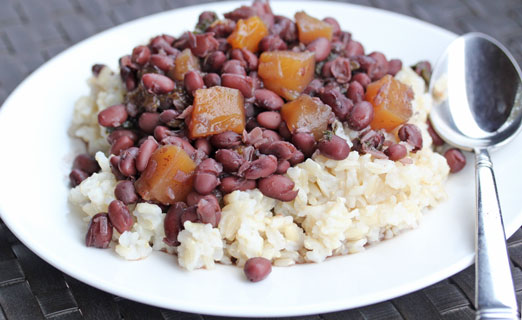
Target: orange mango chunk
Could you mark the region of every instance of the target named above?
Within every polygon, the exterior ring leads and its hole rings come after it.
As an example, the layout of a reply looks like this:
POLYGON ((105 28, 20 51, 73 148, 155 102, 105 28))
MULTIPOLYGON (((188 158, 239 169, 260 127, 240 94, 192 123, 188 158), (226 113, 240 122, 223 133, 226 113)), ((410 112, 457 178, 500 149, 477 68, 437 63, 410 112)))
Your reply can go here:
POLYGON ((331 25, 325 22, 310 16, 302 11, 295 14, 295 20, 297 25, 299 41, 305 44, 308 44, 312 42, 317 38, 322 37, 326 38, 330 41, 332 38, 333 30, 331 25))
POLYGON ((192 139, 209 136, 227 131, 233 131, 241 135, 245 127, 245 121, 244 99, 239 90, 220 86, 215 86, 207 89, 200 89, 196 90, 194 96, 193 109, 189 126, 189 134, 192 139))
POLYGON ((242 19, 237 22, 235 29, 229 36, 227 39, 228 43, 235 49, 245 48, 252 52, 257 52, 259 43, 264 37, 268 35, 268 30, 263 21, 257 16, 253 16, 245 20, 242 19))
POLYGON ((286 122, 287 126, 291 133, 295 133, 298 128, 300 132, 309 132, 313 134, 315 139, 319 140, 327 129, 329 120, 331 116, 332 112, 330 107, 317 98, 313 98, 308 95, 303 94, 296 99, 283 105, 281 112, 282 119, 286 122))
POLYGON ((188 193, 191 192, 193 184, 193 173, 196 167, 195 163, 183 149, 173 145, 166 145, 157 149, 152 155, 145 170, 140 177, 135 183, 136 190, 144 200, 156 201, 166 205, 172 204, 179 201, 184 201, 188 193))
POLYGON ((200 65, 199 60, 196 56, 194 56, 189 48, 187 48, 177 55, 173 72, 174 72, 173 76, 175 80, 182 81, 184 78, 184 76, 187 72, 195 70, 196 71, 200 71, 201 69, 200 65))
POLYGON ((315 58, 313 53, 307 51, 303 52, 281 51, 262 52, 259 60, 258 75, 263 81, 265 88, 273 91, 287 100, 295 100, 307 86, 314 77, 315 67, 315 58))
POLYGON ((413 92, 410 87, 397 80, 390 75, 387 75, 379 80, 368 85, 365 96, 365 100, 369 101, 374 106, 374 117, 370 125, 373 130, 384 129, 389 132, 398 126, 403 124, 409 120, 413 113, 411 102, 413 98, 413 92))

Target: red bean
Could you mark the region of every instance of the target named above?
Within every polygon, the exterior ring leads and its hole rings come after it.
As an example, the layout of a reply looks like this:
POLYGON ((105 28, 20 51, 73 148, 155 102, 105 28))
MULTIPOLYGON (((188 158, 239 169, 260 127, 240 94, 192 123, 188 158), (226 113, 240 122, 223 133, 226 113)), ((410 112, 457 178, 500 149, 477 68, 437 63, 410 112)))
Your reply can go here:
POLYGON ((206 173, 202 172, 204 173, 197 173, 195 174, 194 183, 194 188, 198 193, 203 194, 210 194, 219 184, 219 180, 216 175, 214 175, 210 173, 206 173))
POLYGON ((242 6, 238 8, 237 8, 230 12, 225 13, 224 16, 225 18, 237 21, 241 19, 246 19, 257 14, 256 10, 251 6, 242 6))
POLYGON ((245 129, 248 133, 249 132, 255 128, 260 126, 259 125, 256 120, 255 118, 249 118, 246 123, 245 125, 245 129))
POLYGON ((134 75, 130 75, 123 81, 125 82, 125 86, 128 92, 132 91, 136 88, 137 84, 137 80, 136 80, 134 75))
POLYGON ((450 167, 450 172, 452 173, 456 173, 460 171, 465 167, 466 163, 466 159, 462 152, 458 149, 454 148, 450 148, 452 149, 448 149, 444 154, 444 158, 445 157, 449 167, 450 167))
POLYGON ((174 145, 179 147, 183 149, 189 156, 193 155, 196 151, 192 145, 186 140, 182 138, 175 136, 168 136, 161 140, 161 144, 166 145, 174 145))
POLYGON ((194 189, 199 193, 203 195, 209 194, 218 186, 220 181, 217 176, 221 173, 223 169, 221 164, 220 164, 211 158, 207 158, 201 162, 198 166, 195 171, 194 185, 194 189))
POLYGON ((283 40, 288 43, 291 43, 297 40, 297 35, 298 37, 296 23, 290 19, 286 17, 282 16, 275 16, 275 22, 271 30, 271 34, 277 35, 283 40))
POLYGON ((77 156, 76 157, 73 163, 73 168, 75 169, 79 169, 90 175, 100 170, 100 167, 94 157, 91 156, 87 154, 81 154, 77 156))
POLYGON ((133 146, 134 146, 134 141, 130 138, 127 136, 121 136, 111 147, 110 153, 116 155, 116 156, 120 155, 121 151, 125 150, 133 146))
POLYGON ((89 176, 87 173, 80 169, 73 169, 70 173, 69 175, 70 181, 72 187, 76 187, 78 185, 84 180, 88 178, 89 176))
POLYGON ((108 208, 108 216, 112 224, 116 229, 120 233, 131 230, 134 223, 134 221, 130 212, 127 207, 122 201, 118 200, 113 200, 110 204, 108 208))
POLYGON ((265 196, 273 198, 282 201, 290 201, 294 200, 298 193, 298 191, 293 189, 295 185, 291 179, 286 176, 275 174, 270 176, 263 178, 258 181, 258 188, 265 196))
POLYGON ((145 112, 140 115, 140 116, 138 120, 138 125, 141 130, 148 134, 152 134, 153 133, 155 128, 159 125, 160 119, 160 114, 155 112, 145 112))
POLYGON ((341 93, 339 89, 335 87, 331 87, 327 86, 319 90, 319 96, 322 102, 330 106, 336 117, 340 119, 345 119, 347 115, 353 107, 353 102, 346 97, 346 96, 341 93))
POLYGON ((96 77, 98 76, 103 68, 106 67, 105 65, 101 64, 94 64, 91 69, 93 75, 96 77))
POLYGON ((168 37, 163 36, 165 35, 161 35, 154 38, 150 41, 150 45, 155 53, 162 53, 168 55, 177 55, 180 51, 172 46, 172 38, 168 37))
POLYGON ((349 154, 350 148, 346 141, 342 138, 332 133, 331 137, 327 137, 319 142, 318 147, 322 155, 328 158, 335 160, 341 160, 346 159, 349 154))
POLYGON ((210 142, 216 149, 231 148, 235 147, 241 144, 242 140, 242 136, 232 131, 227 131, 222 133, 214 135, 210 138, 210 142))
POLYGON ((369 76, 371 79, 370 73, 375 67, 376 63, 377 63, 375 59, 369 56, 359 55, 352 58, 354 61, 358 63, 360 67, 359 70, 360 71, 366 72, 369 76))
POLYGON ((221 69, 222 74, 227 73, 232 74, 236 74, 246 76, 245 64, 242 61, 233 59, 227 61, 223 64, 222 71, 221 69))
MULTIPOLYGON (((206 31, 209 32, 214 32, 216 37, 218 37, 218 41, 225 37, 224 42, 227 43, 226 41, 226 37, 228 37, 230 33, 234 31, 236 24, 233 20, 225 19, 226 20, 221 20, 220 23, 216 23, 211 25, 206 31)), ((223 50, 221 51, 225 51, 227 50, 223 50)))
POLYGON ((198 25, 201 25, 210 24, 216 20, 218 19, 218 18, 215 12, 211 11, 204 11, 199 15, 198 20, 198 25))
POLYGON ((221 216, 221 210, 219 204, 217 200, 214 195, 208 195, 214 198, 201 198, 197 203, 197 207, 196 211, 198 220, 205 224, 210 223, 214 229, 218 226, 221 216))
POLYGON ((304 161, 305 157, 302 151, 297 150, 289 160, 289 161, 293 167, 294 166, 304 161))
POLYGON ((181 215, 180 218, 180 222, 183 229, 184 226, 185 221, 198 222, 197 212, 196 211, 196 207, 194 206, 189 206, 191 207, 187 207, 181 215))
POLYGON ((321 76, 324 78, 330 78, 332 77, 331 68, 333 61, 327 61, 323 66, 321 70, 321 76))
POLYGON ((391 144, 384 152, 388 157, 391 160, 396 161, 406 157, 407 153, 407 150, 405 146, 401 144, 391 144))
POLYGON ((334 35, 338 35, 341 33, 341 29, 339 24, 337 20, 335 18, 331 17, 327 17, 322 20, 332 26, 332 31, 334 35))
POLYGON ((285 121, 281 121, 280 126, 279 124, 278 132, 281 137, 287 140, 290 140, 292 136, 292 134, 288 128, 285 121))
POLYGON ((180 114, 181 113, 176 110, 172 109, 168 109, 163 111, 159 114, 159 121, 169 126, 179 121, 178 119, 177 119, 180 114))
POLYGON ((261 257, 257 257, 248 259, 244 266, 244 271, 245 275, 249 281, 253 282, 257 282, 262 280, 266 278, 270 274, 271 270, 271 263, 268 259, 261 257))
POLYGON ((258 107, 272 111, 276 111, 280 109, 284 104, 284 100, 272 91, 265 89, 257 89, 255 92, 255 102, 258 107))
POLYGON ((136 160, 136 169, 140 172, 144 171, 147 166, 150 159, 153 153, 157 148, 158 144, 155 139, 151 136, 150 136, 141 144, 136 160))
POLYGON ((190 71, 185 74, 184 79, 184 85, 186 90, 192 95, 193 95, 195 90, 199 89, 204 88, 204 83, 203 79, 200 74, 196 71, 190 71))
POLYGON ((376 63, 369 69, 368 70, 368 74, 373 81, 377 80, 381 78, 387 73, 388 69, 388 62, 383 54, 379 52, 374 52, 368 55, 376 61, 376 63))
POLYGON ((355 73, 357 74, 353 75, 351 84, 350 85, 355 81, 362 85, 364 89, 371 83, 371 80, 369 76, 365 73, 355 73))
POLYGON ((187 206, 184 202, 177 202, 171 206, 167 212, 164 221, 164 225, 165 237, 164 242, 171 246, 175 246, 179 245, 177 238, 178 234, 182 229, 181 219, 181 215, 184 213, 187 206))
POLYGON ((374 115, 373 105, 369 102, 365 101, 358 101, 351 110, 347 117, 347 121, 350 128, 353 130, 359 131, 365 128, 370 124, 373 119, 374 115))
POLYGON ((428 124, 428 128, 427 130, 432 139, 432 143, 436 146, 440 146, 444 144, 445 143, 443 139, 439 136, 433 128, 430 121, 428 121, 427 124, 428 124))
POLYGON ((216 151, 215 156, 216 160, 223 165, 223 170, 230 173, 233 172, 237 172, 240 166, 245 162, 244 158, 240 156, 237 152, 229 149, 220 149, 216 151))
POLYGON ((261 178, 266 177, 274 173, 277 169, 277 158, 272 155, 265 156, 267 155, 261 155, 258 159, 251 162, 248 168, 244 171, 244 176, 246 179, 255 180, 261 178))
POLYGON ((161 37, 168 43, 172 44, 176 39, 175 37, 167 34, 162 34, 161 37))
POLYGON ((209 53, 217 50, 219 46, 219 42, 214 38, 214 33, 194 34, 190 32, 189 35, 189 47, 194 55, 201 58, 207 56, 209 53))
POLYGON ((319 62, 325 60, 329 55, 331 51, 331 45, 330 41, 326 38, 322 37, 320 37, 307 45, 307 50, 315 53, 315 60, 319 62))
POLYGON ((175 61, 175 57, 173 56, 168 56, 160 54, 152 54, 150 58, 150 63, 158 68, 163 71, 166 72, 174 68, 175 61))
POLYGON ((314 152, 316 149, 317 145, 314 137, 311 133, 296 133, 292 135, 292 141, 295 146, 301 150, 306 157, 310 157, 314 152))
POLYGON ((175 83, 169 78, 163 75, 151 73, 147 73, 142 76, 143 85, 147 88, 149 92, 158 94, 162 94, 167 93, 171 91, 175 88, 175 83))
POLYGON ((221 80, 220 76, 216 73, 207 73, 203 78, 204 84, 209 88, 215 86, 220 86, 221 84, 221 80))
POLYGON ((117 180, 123 180, 127 178, 119 171, 118 167, 120 159, 120 157, 118 156, 111 156, 109 159, 111 170, 117 180))
POLYGON ((283 160, 285 161, 280 161, 277 168, 276 173, 281 174, 285 174, 290 167, 291 165, 289 161, 287 160, 283 160))
POLYGON ((119 182, 116 186, 114 192, 116 199, 121 201, 125 204, 127 205, 136 203, 138 200, 138 196, 135 189, 133 182, 128 180, 126 180, 119 182))
POLYGON ((171 136, 172 134, 172 133, 168 128, 164 126, 159 125, 155 127, 153 135, 154 135, 154 137, 157 141, 161 141, 167 137, 171 136))
POLYGON ((355 103, 359 102, 363 100, 365 94, 363 85, 356 81, 352 81, 349 86, 346 94, 348 98, 352 100, 355 103))
POLYGON ((303 93, 308 95, 312 96, 316 95, 323 86, 323 82, 320 79, 316 78, 312 80, 304 90, 303 93))
POLYGON ((120 130, 115 130, 107 137, 107 141, 111 144, 114 144, 117 140, 123 136, 127 136, 128 137, 133 141, 135 142, 138 141, 138 135, 132 131, 124 129, 120 130))
POLYGON ((242 93, 245 98, 251 98, 254 94, 253 79, 247 76, 236 74, 224 73, 221 77, 222 86, 237 89, 242 93))
POLYGON ((285 50, 287 49, 287 45, 279 36, 275 35, 268 35, 261 40, 259 44, 259 49, 261 52, 268 51, 285 50))
POLYGON ((89 247, 104 248, 108 248, 110 243, 112 239, 113 230, 113 226, 109 220, 107 213, 98 213, 91 219, 86 236, 86 245, 89 247))
POLYGON ((272 130, 264 129, 262 129, 262 134, 263 138, 267 140, 269 142, 280 141, 281 139, 281 138, 278 133, 272 130))
POLYGON ((222 70, 223 65, 227 59, 224 53, 220 51, 215 51, 205 58, 204 62, 203 64, 206 70, 214 72, 218 72, 222 70))
MULTIPOLYGON (((244 107, 245 113, 245 117, 248 119, 255 117, 256 113, 257 110, 255 109, 253 104, 248 102, 245 102, 244 107)), ((250 100, 252 99, 247 99, 250 100)))
POLYGON ((122 136, 128 136, 132 141, 136 142, 138 139, 138 137, 136 133, 130 130, 122 129, 120 130, 115 130, 108 136, 107 140, 111 146, 115 142, 122 136))
POLYGON ((364 48, 361 43, 356 41, 351 40, 346 44, 345 49, 345 54, 348 58, 349 57, 364 55, 364 48))
POLYGON ((101 126, 108 127, 112 127, 112 128, 121 126, 127 119, 128 115, 126 108, 122 103, 118 105, 114 105, 105 109, 98 114, 98 122, 101 126))
POLYGON ((254 180, 248 180, 233 176, 229 176, 222 179, 219 187, 221 191, 225 194, 227 194, 237 190, 243 191, 250 190, 256 188, 256 181, 254 180))
POLYGON ((398 59, 393 59, 388 62, 388 66, 387 73, 393 76, 395 76, 402 68, 402 61, 398 59))
POLYGON ((136 158, 138 154, 138 150, 140 150, 136 147, 131 147, 121 152, 120 160, 118 166, 119 171, 124 175, 128 177, 130 176, 134 176, 137 174, 136 165, 136 158))
POLYGON ((208 158, 201 162, 196 170, 196 171, 203 172, 211 173, 217 176, 221 173, 223 169, 221 164, 219 163, 215 160, 211 158, 208 158))
POLYGON ((125 66, 121 64, 122 59, 120 59, 120 75, 122 79, 125 84, 127 91, 131 91, 135 89, 136 87, 137 80, 136 79, 136 74, 135 69, 134 69, 129 66, 125 66))
POLYGON ((186 204, 189 206, 194 206, 202 199, 206 199, 209 201, 214 201, 219 202, 214 194, 204 195, 202 195, 194 191, 193 191, 189 193, 186 198, 186 204))
POLYGON ((264 86, 263 82, 260 78, 257 71, 250 71, 249 76, 252 79, 253 83, 254 90, 260 89, 264 86))
POLYGON ((127 55, 122 57, 119 60, 119 64, 121 68, 128 68, 132 70, 136 70, 140 67, 132 61, 132 57, 129 55, 127 55))
POLYGON ((200 150, 208 156, 212 151, 212 147, 210 143, 207 139, 202 138, 195 140, 195 148, 198 150, 200 150))
POLYGON ((280 124, 282 120, 281 115, 279 112, 271 111, 265 111, 267 112, 262 112, 258 114, 256 119, 259 124, 260 125, 268 129, 272 129, 274 130, 278 129, 280 124))
POLYGON ((149 61, 151 54, 150 49, 146 46, 141 45, 143 46, 138 46, 133 49, 132 56, 132 61, 140 65, 144 65, 145 64, 149 61))
POLYGON ((258 60, 257 56, 253 53, 246 49, 242 48, 243 49, 233 49, 231 53, 231 58, 234 59, 241 61, 246 66, 248 70, 256 70, 258 65, 258 60))
POLYGON ((346 58, 338 57, 332 61, 331 68, 330 66, 330 71, 332 75, 336 80, 339 83, 348 83, 351 78, 351 67, 350 60, 346 58))
POLYGON ((399 129, 398 133, 399 139, 406 142, 410 144, 413 148, 412 152, 415 152, 421 149, 422 149, 423 144, 422 135, 419 129, 416 125, 412 124, 405 124, 399 129))
POLYGON ((263 150, 265 154, 270 154, 275 156, 279 161, 288 160, 290 159, 297 150, 293 144, 289 142, 285 141, 275 141, 270 144, 266 149, 267 150, 263 150))

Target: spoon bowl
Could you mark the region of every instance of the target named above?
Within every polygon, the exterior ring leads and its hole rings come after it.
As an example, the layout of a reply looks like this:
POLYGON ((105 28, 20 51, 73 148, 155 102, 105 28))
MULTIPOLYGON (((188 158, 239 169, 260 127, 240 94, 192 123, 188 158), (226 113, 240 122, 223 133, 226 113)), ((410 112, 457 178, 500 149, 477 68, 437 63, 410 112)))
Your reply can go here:
POLYGON ((437 95, 445 98, 430 112, 430 119, 437 133, 450 144, 468 151, 472 151, 476 148, 495 148, 508 142, 516 136, 522 129, 522 100, 521 71, 514 59, 504 46, 494 39, 486 35, 478 33, 469 33, 456 39, 446 50, 435 66, 430 85, 430 91, 437 95))
POLYGON ((509 263, 501 211, 492 164, 488 151, 509 142, 522 130, 522 73, 519 67, 507 49, 494 39, 486 35, 478 33, 471 33, 462 36, 452 42, 436 65, 431 78, 430 91, 437 101, 430 113, 430 120, 434 129, 445 141, 454 146, 475 153, 476 216, 475 259, 476 284, 475 293, 476 319, 520 319, 509 263))

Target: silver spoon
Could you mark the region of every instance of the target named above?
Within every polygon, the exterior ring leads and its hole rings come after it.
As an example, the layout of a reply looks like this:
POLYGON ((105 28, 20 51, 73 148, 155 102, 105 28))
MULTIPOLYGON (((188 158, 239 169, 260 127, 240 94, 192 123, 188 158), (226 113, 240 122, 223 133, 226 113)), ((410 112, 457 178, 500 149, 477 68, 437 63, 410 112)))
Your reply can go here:
POLYGON ((469 33, 458 38, 450 45, 437 63, 431 79, 430 92, 440 91, 437 82, 447 80, 447 84, 442 92, 445 99, 431 109, 430 119, 435 130, 445 141, 454 146, 475 153, 476 208, 477 212, 476 225, 475 257, 476 279, 476 319, 520 319, 509 263, 501 212, 492 164, 488 151, 511 140, 521 131, 522 113, 522 99, 521 70, 507 49, 491 37, 478 33, 469 33))

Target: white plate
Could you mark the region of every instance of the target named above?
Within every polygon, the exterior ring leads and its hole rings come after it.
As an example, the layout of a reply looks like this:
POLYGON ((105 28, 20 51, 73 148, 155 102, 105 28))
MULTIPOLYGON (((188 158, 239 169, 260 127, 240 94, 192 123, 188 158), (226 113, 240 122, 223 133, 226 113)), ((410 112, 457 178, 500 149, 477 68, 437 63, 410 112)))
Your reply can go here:
MULTIPOLYGON (((83 41, 51 60, 26 79, 11 95, 0 110, 0 167, 2 171, 0 186, 0 206, 1 218, 21 241, 42 258, 64 272, 86 283, 114 294, 156 306, 198 313, 240 316, 282 316, 319 313, 356 307, 386 300, 425 287, 449 276, 470 265, 473 259, 474 185, 472 158, 464 171, 450 177, 447 186, 449 200, 426 214, 419 228, 372 247, 362 253, 330 259, 324 263, 300 265, 286 268, 275 268, 267 280, 254 284, 245 281, 241 268, 220 265, 214 270, 183 271, 176 265, 174 256, 156 253, 141 262, 127 262, 110 250, 96 250, 84 246, 85 226, 76 215, 71 214, 67 204, 68 182, 67 176, 72 160, 71 141, 67 134, 75 100, 89 91, 86 83, 92 64, 102 62, 116 68, 118 57, 130 53, 134 46, 159 33, 179 34, 194 25, 201 10, 214 10, 221 14, 237 7, 238 3, 222 2, 166 12, 124 24, 83 41)), ((316 17, 335 16, 344 30, 352 31, 354 39, 361 40, 368 52, 381 49, 389 58, 399 57, 407 66, 423 58, 434 62, 455 35, 442 29, 408 17, 370 8, 327 2, 272 2, 274 12, 292 17, 295 10, 303 9, 316 17)), ((507 234, 511 236, 522 223, 522 215, 516 191, 521 189, 522 171, 517 168, 522 155, 522 137, 518 137, 513 143, 493 154, 507 234)))

